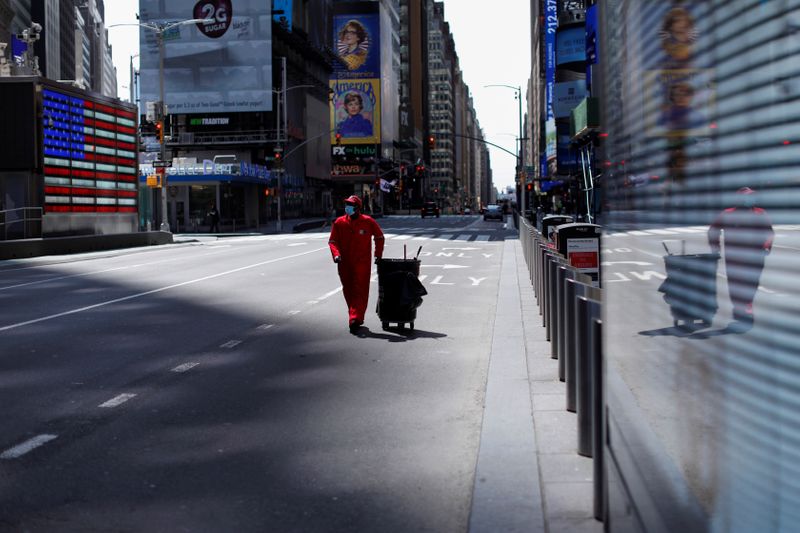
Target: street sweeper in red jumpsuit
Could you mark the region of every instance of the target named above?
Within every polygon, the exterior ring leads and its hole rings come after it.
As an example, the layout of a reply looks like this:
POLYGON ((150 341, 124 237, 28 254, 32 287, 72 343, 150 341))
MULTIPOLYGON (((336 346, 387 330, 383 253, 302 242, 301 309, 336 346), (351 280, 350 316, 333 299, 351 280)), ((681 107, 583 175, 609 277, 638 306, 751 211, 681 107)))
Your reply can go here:
POLYGON ((351 333, 356 333, 363 323, 368 302, 372 261, 372 239, 375 243, 375 262, 382 257, 384 246, 384 237, 381 228, 373 218, 362 213, 362 202, 358 196, 352 195, 345 200, 345 214, 334 221, 329 240, 329 245, 334 261, 338 266, 338 271, 349 313, 349 326, 351 333))

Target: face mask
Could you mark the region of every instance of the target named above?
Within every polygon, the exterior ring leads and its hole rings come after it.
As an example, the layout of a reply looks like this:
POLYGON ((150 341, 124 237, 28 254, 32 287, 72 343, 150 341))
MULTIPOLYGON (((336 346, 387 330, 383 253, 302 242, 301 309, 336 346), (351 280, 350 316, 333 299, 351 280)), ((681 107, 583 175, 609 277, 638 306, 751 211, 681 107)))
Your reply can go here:
POLYGON ((350 216, 354 215, 355 211, 355 207, 351 205, 346 205, 345 208, 345 213, 349 216, 350 216))

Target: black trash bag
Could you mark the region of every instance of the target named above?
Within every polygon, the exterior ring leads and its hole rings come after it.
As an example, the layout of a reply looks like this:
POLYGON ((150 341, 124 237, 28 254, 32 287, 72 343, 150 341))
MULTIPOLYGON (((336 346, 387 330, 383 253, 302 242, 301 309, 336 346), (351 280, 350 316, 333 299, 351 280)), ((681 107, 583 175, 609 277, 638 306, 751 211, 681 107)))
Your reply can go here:
POLYGON ((386 275, 384 282, 384 299, 387 304, 394 308, 406 310, 415 309, 419 307, 422 303, 422 297, 427 295, 427 291, 417 277, 412 272, 404 271, 396 271, 386 275))

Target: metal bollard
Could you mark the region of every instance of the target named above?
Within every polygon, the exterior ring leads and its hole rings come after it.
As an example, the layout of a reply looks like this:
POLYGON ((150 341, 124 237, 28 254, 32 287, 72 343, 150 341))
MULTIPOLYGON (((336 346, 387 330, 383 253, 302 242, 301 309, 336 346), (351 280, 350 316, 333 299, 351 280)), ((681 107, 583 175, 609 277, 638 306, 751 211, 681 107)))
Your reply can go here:
POLYGON ((600 316, 600 303, 585 296, 579 296, 577 300, 576 311, 576 407, 578 433, 578 454, 589 457, 593 456, 593 386, 592 349, 593 345, 592 332, 592 321, 600 316))
POLYGON ((599 317, 592 320, 592 351, 593 389, 592 397, 593 407, 593 436, 592 440, 593 458, 593 480, 594 490, 593 507, 595 519, 602 521, 604 517, 604 511, 606 507, 606 494, 605 490, 606 482, 603 447, 605 440, 605 402, 603 385, 604 367, 602 345, 602 321, 599 317))
POLYGON ((556 352, 556 357, 559 361, 558 366, 558 375, 561 382, 565 382, 565 361, 566 357, 565 350, 567 323, 569 319, 566 315, 566 303, 565 292, 566 294, 565 279, 574 279, 574 269, 567 265, 561 265, 558 270, 557 282, 556 323, 556 331, 552 341, 555 346, 556 352))
POLYGON ((557 319, 556 311, 557 283, 557 277, 558 269, 563 263, 561 256, 553 256, 549 266, 547 306, 547 324, 546 337, 549 342, 550 340, 551 356, 552 359, 556 359, 557 355, 554 344, 557 319))
POLYGON ((568 412, 576 412, 576 379, 575 368, 576 346, 575 342, 576 336, 576 301, 578 290, 582 284, 575 279, 567 279, 565 285, 565 315, 566 319, 565 324, 565 344, 564 348, 565 356, 566 409, 568 412))

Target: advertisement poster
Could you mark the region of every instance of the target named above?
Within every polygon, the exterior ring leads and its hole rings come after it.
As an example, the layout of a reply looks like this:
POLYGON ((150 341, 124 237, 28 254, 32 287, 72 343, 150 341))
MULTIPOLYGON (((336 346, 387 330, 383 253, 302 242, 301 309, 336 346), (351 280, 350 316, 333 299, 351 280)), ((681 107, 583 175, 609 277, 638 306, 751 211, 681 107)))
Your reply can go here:
POLYGON ((571 238, 567 240, 567 255, 570 265, 576 268, 579 272, 590 275, 593 281, 593 286, 598 286, 599 270, 599 238, 571 238))
POLYGON ((553 99, 553 110, 555 118, 569 118, 573 109, 587 96, 586 80, 576 80, 574 81, 559 82, 555 84, 553 99))
POLYGON ((334 37, 333 37, 334 49, 342 64, 335 66, 335 76, 339 78, 380 78, 380 23, 378 14, 349 14, 347 15, 334 15, 333 20, 334 37))
POLYGON ((545 31, 544 35, 545 53, 545 90, 546 120, 554 119, 553 110, 553 92, 555 81, 556 59, 556 36, 558 21, 557 4, 557 0, 546 0, 545 5, 545 31))
POLYGON ((556 62, 557 66, 574 62, 582 62, 586 60, 586 28, 582 25, 577 26, 571 26, 563 29, 559 29, 556 36, 556 62))
POLYGON ((339 143, 344 145, 349 144, 380 144, 380 79, 340 79, 330 81, 330 87, 332 91, 331 106, 331 122, 334 126, 331 135, 332 144, 337 144, 336 133, 341 136, 339 143))
MULTIPOLYGON (((164 28, 161 32, 164 43, 164 67, 163 74, 167 112, 171 114, 197 114, 266 111, 272 111, 272 17, 269 2, 265 8, 263 0, 219 0, 204 2, 193 0, 139 0, 139 22, 164 28), (209 19, 209 23, 178 23, 192 19, 209 19)), ((159 33, 141 26, 140 37, 141 114, 145 114, 146 101, 159 101, 158 89, 162 72, 159 67, 159 33)))

